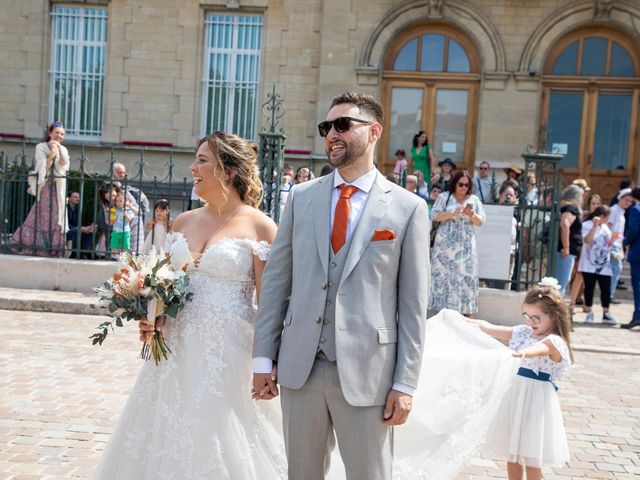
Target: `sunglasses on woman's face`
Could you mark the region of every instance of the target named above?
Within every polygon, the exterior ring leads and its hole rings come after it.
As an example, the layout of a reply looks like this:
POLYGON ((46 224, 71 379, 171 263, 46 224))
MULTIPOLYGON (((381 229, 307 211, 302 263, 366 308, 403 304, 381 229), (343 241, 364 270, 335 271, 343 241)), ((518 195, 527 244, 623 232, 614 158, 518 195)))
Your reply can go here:
POLYGON ((457 182, 457 186, 463 188, 467 188, 469 187, 469 183, 465 182, 457 182))
POLYGON ((334 128, 337 133, 343 133, 347 131, 351 128, 353 122, 357 122, 363 124, 371 125, 375 122, 373 122, 352 117, 339 117, 335 119, 330 121, 324 121, 318 124, 318 130, 321 137, 326 137, 329 133, 332 127, 334 128))

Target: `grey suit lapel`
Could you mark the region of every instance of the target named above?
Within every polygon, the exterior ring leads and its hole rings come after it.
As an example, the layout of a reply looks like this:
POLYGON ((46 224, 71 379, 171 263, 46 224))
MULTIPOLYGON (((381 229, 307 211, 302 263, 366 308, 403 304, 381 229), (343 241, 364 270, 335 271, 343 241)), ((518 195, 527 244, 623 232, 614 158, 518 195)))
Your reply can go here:
POLYGON ((334 180, 334 175, 333 173, 318 180, 317 191, 313 196, 312 201, 312 208, 316 242, 319 256, 325 275, 328 273, 328 267, 331 227, 330 223, 332 191, 334 180))
POLYGON ((353 269, 361 257, 368 245, 375 229, 385 214, 391 200, 390 192, 390 188, 387 180, 378 172, 374 183, 367 199, 365 207, 355 231, 345 264, 341 281, 345 279, 353 269))

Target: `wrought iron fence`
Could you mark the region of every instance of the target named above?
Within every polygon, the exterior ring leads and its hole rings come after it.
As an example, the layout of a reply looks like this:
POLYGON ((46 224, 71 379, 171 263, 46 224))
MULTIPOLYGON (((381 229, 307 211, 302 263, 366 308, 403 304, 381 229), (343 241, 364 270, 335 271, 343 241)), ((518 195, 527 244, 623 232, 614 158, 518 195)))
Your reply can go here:
POLYGON ((165 176, 148 176, 145 172, 145 149, 140 149, 134 173, 118 179, 113 176, 114 167, 117 163, 116 148, 112 148, 109 160, 103 163, 102 170, 90 171, 91 162, 83 145, 79 157, 74 158, 72 164, 80 166, 75 170, 70 170, 66 176, 56 175, 52 166, 43 185, 36 187, 37 197, 28 193, 29 180, 34 178, 35 159, 33 155, 34 145, 24 142, 20 153, 10 157, 6 152, 0 152, 0 253, 8 253, 58 257, 87 258, 112 258, 116 252, 127 247, 126 235, 111 235, 129 230, 130 251, 142 252, 146 236, 149 242, 153 242, 156 230, 153 226, 154 207, 160 199, 168 200, 171 217, 192 207, 192 181, 174 176, 175 161, 173 152, 169 152, 164 168, 165 176), (124 208, 116 206, 117 192, 122 192, 129 210, 130 222, 123 221, 124 208), (63 187, 65 202, 60 207, 57 197, 57 191, 63 187), (65 209, 58 222, 58 207, 65 209), (72 192, 76 198, 69 200, 72 192))
POLYGON ((516 219, 518 223, 515 254, 513 260, 513 273, 511 279, 512 290, 525 290, 536 284, 545 276, 556 276, 556 252, 558 243, 560 208, 559 203, 561 192, 561 176, 557 165, 564 155, 530 152, 522 155, 525 161, 525 169, 518 182, 518 194, 519 200, 516 210, 516 219))
POLYGON ((265 116, 265 126, 259 133, 258 161, 260 176, 264 190, 264 196, 262 210, 272 217, 275 222, 279 223, 280 215, 289 190, 283 190, 282 179, 282 172, 284 164, 284 150, 286 137, 281 122, 285 112, 282 98, 275 90, 275 84, 272 91, 267 97, 267 101, 262 105, 262 111, 265 116))

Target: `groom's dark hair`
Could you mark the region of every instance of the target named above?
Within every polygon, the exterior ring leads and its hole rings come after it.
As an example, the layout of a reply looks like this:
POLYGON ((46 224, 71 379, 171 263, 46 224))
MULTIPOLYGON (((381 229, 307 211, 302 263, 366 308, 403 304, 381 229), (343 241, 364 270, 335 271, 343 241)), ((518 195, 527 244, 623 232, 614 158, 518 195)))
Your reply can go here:
POLYGON ((330 108, 332 108, 337 105, 344 104, 352 104, 358 107, 360 111, 373 117, 377 123, 383 124, 383 110, 381 105, 373 96, 366 94, 355 92, 346 92, 334 98, 331 103, 330 108))

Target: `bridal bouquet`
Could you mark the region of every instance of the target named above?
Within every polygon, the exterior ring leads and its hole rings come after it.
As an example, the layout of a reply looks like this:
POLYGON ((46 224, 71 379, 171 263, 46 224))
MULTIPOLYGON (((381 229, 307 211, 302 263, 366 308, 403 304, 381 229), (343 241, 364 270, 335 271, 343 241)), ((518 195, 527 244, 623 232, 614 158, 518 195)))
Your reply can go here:
MULTIPOLYGON (((109 329, 114 330, 113 323, 119 327, 123 327, 123 320, 139 320, 144 317, 154 327, 159 316, 164 315, 174 318, 190 299, 192 294, 188 292, 189 278, 183 269, 176 269, 171 265, 170 256, 152 249, 148 254, 133 255, 129 252, 123 252, 118 259, 124 266, 100 287, 94 289, 99 297, 98 306, 108 308, 108 314, 114 320, 103 322, 96 328, 101 331, 90 336, 92 343, 101 345, 107 336, 109 329)), ((171 353, 160 330, 156 330, 154 336, 143 345, 141 357, 146 360, 153 358, 156 364, 163 358, 167 359, 167 352, 171 353)))

